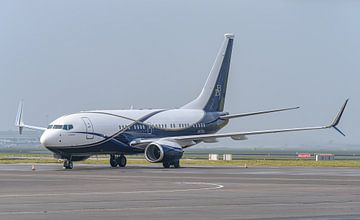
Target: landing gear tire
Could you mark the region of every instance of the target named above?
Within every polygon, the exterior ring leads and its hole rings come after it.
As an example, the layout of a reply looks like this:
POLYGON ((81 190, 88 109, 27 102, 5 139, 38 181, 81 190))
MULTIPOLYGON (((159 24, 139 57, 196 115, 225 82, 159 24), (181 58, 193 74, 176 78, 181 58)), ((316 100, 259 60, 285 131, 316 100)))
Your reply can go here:
POLYGON ((125 167, 127 163, 127 160, 125 156, 123 155, 122 155, 116 159, 119 160, 117 162, 120 168, 121 167, 125 167))
POLYGON ((111 167, 117 167, 117 165, 118 165, 116 160, 111 158, 110 159, 110 163, 111 167))
POLYGON ((163 162, 163 167, 166 168, 170 168, 170 162, 166 161, 163 162))
POLYGON ((73 162, 68 160, 65 160, 63 166, 65 169, 73 169, 73 162))
POLYGON ((173 163, 174 168, 180 168, 180 161, 178 160, 173 163))
POLYGON ((117 166, 121 167, 125 167, 127 163, 127 159, 126 158, 123 154, 119 155, 117 155, 111 154, 110 157, 110 163, 111 167, 117 167, 117 166))
POLYGON ((110 154, 110 160, 109 160, 111 167, 117 167, 118 164, 116 158, 114 154, 110 154))
POLYGON ((68 169, 73 169, 73 162, 71 161, 69 161, 68 165, 68 169))

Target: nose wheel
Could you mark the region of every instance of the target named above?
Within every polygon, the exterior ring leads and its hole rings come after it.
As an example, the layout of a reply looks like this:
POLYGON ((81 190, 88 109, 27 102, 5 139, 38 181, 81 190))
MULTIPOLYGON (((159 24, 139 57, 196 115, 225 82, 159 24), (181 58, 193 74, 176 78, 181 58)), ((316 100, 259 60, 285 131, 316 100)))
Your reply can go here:
POLYGON ((64 160, 63 168, 64 167, 66 169, 73 169, 73 162, 69 160, 64 160))
POLYGON ((117 167, 117 166, 121 167, 125 167, 127 163, 127 159, 126 158, 123 154, 119 155, 117 155, 111 154, 110 157, 110 163, 111 167, 117 167))

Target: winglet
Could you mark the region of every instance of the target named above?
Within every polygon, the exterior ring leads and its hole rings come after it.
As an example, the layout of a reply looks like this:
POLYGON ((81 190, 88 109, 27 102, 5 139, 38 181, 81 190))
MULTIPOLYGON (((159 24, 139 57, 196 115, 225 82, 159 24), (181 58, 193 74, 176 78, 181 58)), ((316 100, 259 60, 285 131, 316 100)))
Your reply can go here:
POLYGON ((16 114, 15 126, 18 127, 19 131, 19 132, 21 135, 24 128, 36 130, 44 131, 47 129, 43 127, 41 127, 28 125, 24 124, 23 119, 23 101, 21 100, 19 104, 17 115, 16 114))
POLYGON ((336 127, 339 123, 340 121, 346 106, 349 100, 350 99, 346 99, 345 103, 344 103, 336 117, 334 119, 332 123, 329 127, 333 127, 336 130, 341 134, 344 136, 346 135, 340 130, 340 129, 336 127))
POLYGON ((21 100, 18 107, 18 111, 16 117, 15 126, 19 128, 19 133, 22 134, 23 129, 24 125, 23 120, 23 101, 21 100))

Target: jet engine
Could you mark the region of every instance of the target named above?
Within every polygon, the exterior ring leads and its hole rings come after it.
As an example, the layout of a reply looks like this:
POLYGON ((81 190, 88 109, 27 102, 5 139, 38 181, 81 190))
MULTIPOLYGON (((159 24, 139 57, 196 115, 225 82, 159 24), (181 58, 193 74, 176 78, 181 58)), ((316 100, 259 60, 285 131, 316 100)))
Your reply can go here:
POLYGON ((166 141, 160 141, 156 142, 153 142, 148 145, 145 149, 145 156, 146 160, 152 163, 155 163, 167 161, 178 161, 183 155, 183 151, 182 147, 178 144, 174 142, 166 141))

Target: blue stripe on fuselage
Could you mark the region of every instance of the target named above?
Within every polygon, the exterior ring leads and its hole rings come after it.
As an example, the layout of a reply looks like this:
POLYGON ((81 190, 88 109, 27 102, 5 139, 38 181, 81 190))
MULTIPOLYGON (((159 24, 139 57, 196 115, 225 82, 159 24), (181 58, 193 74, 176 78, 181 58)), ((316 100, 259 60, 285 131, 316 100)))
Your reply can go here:
MULTIPOLYGON (((92 132, 73 132, 76 133, 95 135, 106 139, 96 143, 83 145, 79 146, 69 146, 65 147, 47 148, 56 153, 63 155, 81 155, 88 154, 90 155, 95 154, 120 153, 131 154, 142 153, 143 150, 136 148, 130 146, 129 143, 135 139, 142 138, 158 138, 180 136, 188 135, 207 134, 215 133, 227 124, 229 120, 224 120, 219 118, 220 115, 224 115, 226 113, 214 112, 207 112, 204 116, 198 123, 203 123, 206 127, 198 128, 191 126, 187 128, 180 129, 174 130, 167 129, 163 129, 152 127, 151 129, 151 133, 148 133, 148 125, 145 126, 145 129, 134 129, 136 125, 145 125, 142 123, 135 123, 125 131, 115 134, 111 136, 107 136, 103 134, 92 132)), ((146 118, 150 118, 150 116, 146 118)))

